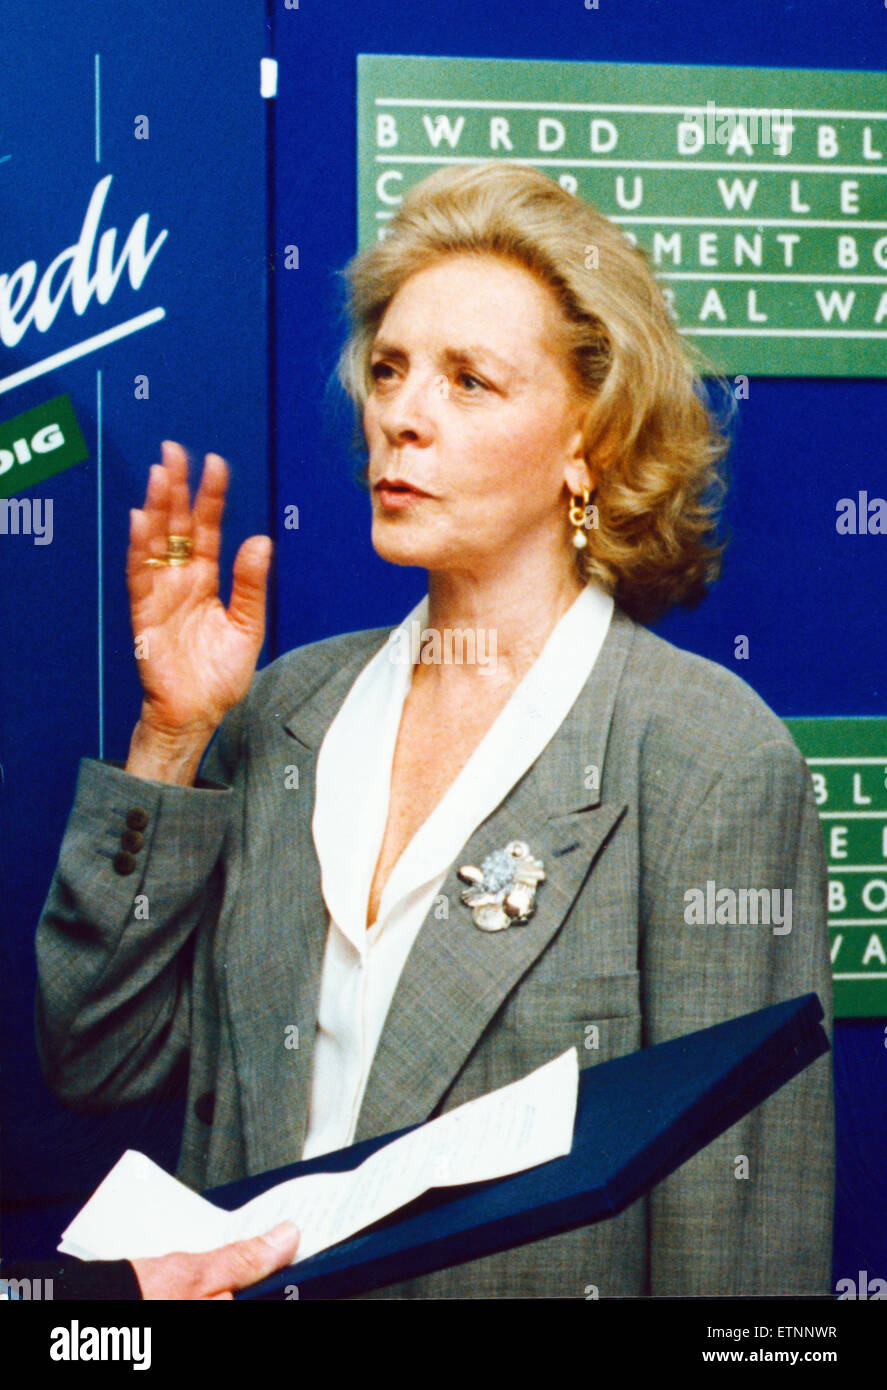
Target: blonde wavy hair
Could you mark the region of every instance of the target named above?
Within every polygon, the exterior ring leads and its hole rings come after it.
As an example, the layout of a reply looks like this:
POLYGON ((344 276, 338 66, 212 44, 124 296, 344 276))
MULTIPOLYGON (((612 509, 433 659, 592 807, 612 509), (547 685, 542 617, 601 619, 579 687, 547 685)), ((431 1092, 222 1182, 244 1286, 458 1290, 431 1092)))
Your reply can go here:
MULTIPOLYGON (((373 387, 370 365, 371 345, 390 300, 410 275, 434 262, 454 254, 497 255, 525 267, 551 289, 560 305, 574 382, 580 395, 593 400, 583 443, 585 456, 596 478, 597 524, 586 531, 587 547, 574 553, 583 579, 599 581, 635 620, 649 622, 675 603, 697 604, 718 574, 724 542, 717 531, 726 483, 719 467, 730 442, 707 397, 701 374, 716 375, 677 330, 645 251, 632 246, 617 224, 534 168, 498 162, 480 164, 442 168, 411 188, 396 212, 383 239, 356 255, 345 269, 351 332, 338 360, 338 378, 360 411, 373 387)), ((734 400, 727 385, 725 395, 730 410, 734 400)))

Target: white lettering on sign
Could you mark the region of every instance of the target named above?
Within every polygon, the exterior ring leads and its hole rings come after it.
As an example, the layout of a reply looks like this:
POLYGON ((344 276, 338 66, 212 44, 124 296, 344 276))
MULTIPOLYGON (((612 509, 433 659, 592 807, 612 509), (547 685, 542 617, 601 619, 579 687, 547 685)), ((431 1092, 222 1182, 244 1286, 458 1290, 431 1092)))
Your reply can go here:
POLYGON ((103 305, 109 302, 126 268, 132 289, 140 288, 153 260, 168 234, 164 229, 148 249, 146 242, 148 214, 143 214, 135 221, 116 262, 114 256, 117 229, 112 227, 103 233, 98 243, 95 271, 90 271, 98 224, 112 176, 108 175, 95 186, 77 243, 61 252, 45 270, 27 307, 26 302, 34 289, 38 269, 35 260, 26 261, 11 274, 0 274, 0 340, 7 347, 16 347, 32 324, 42 333, 51 327, 68 292, 74 312, 82 316, 94 297, 103 305), (53 282, 64 265, 68 268, 54 288, 53 282))
MULTIPOLYGON (((98 237, 99 222, 113 175, 107 175, 95 185, 77 242, 60 252, 39 276, 37 261, 27 259, 15 271, 0 274, 0 344, 7 348, 17 347, 31 327, 44 334, 52 327, 66 299, 77 316, 83 315, 94 300, 105 306, 110 301, 126 271, 131 288, 138 291, 169 232, 164 228, 148 246, 148 213, 138 216, 115 257, 117 227, 110 227, 98 237)), ((48 359, 0 381, 0 391, 62 364, 62 360, 68 360, 164 317, 164 309, 155 309, 48 359)))
POLYGON ((12 449, 0 448, 0 475, 7 473, 17 460, 20 464, 31 462, 32 452, 41 454, 53 451, 65 442, 64 435, 57 423, 52 423, 37 431, 29 442, 26 438, 17 439, 13 442, 12 449))

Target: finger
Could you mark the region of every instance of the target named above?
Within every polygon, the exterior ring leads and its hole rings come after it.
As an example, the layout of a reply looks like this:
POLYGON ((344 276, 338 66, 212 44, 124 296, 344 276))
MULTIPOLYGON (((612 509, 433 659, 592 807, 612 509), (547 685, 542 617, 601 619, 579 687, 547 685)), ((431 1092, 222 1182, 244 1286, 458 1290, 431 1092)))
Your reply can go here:
POLYGON ((232 1292, 228 1291, 224 1291, 218 1293, 212 1294, 208 1296, 207 1301, 229 1300, 233 1301, 234 1296, 232 1292))
POLYGON ((293 1263, 301 1234, 292 1223, 284 1222, 265 1234, 252 1239, 236 1242, 200 1257, 205 1266, 203 1273, 203 1285, 207 1295, 244 1288, 293 1263))
POLYGON ((151 593, 153 585, 153 569, 144 563, 150 557, 148 520, 143 510, 133 509, 130 513, 130 538, 126 562, 126 578, 131 604, 136 605, 151 593))
POLYGON ((147 519, 147 542, 149 555, 155 558, 164 558, 167 550, 167 539, 169 532, 169 479, 163 465, 154 464, 149 471, 149 478, 144 513, 147 519))
POLYGON ((225 460, 215 454, 206 454, 203 472, 192 512, 192 529, 193 553, 214 561, 218 560, 221 543, 220 523, 224 510, 228 481, 228 468, 225 460))
POLYGON ((183 535, 191 535, 191 521, 190 498, 188 483, 188 454, 176 441, 163 440, 161 447, 163 465, 169 484, 168 523, 168 534, 183 535))
MULTIPOLYGON (((155 469, 163 469, 162 463, 155 463, 149 467, 145 498, 143 503, 142 510, 148 511, 152 504, 152 474, 155 469)), ((161 457, 163 454, 163 441, 161 447, 161 457)))
POLYGON ((252 536, 242 543, 234 562, 232 591, 227 616, 236 626, 251 633, 264 632, 267 579, 270 564, 272 545, 269 536, 252 536))

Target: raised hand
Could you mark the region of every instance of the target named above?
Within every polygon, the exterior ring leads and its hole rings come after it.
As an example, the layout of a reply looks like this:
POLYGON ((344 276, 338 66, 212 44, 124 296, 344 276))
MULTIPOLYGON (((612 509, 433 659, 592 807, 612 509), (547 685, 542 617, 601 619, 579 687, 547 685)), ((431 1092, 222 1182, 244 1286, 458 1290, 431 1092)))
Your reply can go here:
POLYGON ((163 780, 190 781, 205 747, 227 710, 240 700, 248 688, 264 637, 266 592, 272 542, 265 536, 252 536, 241 545, 234 562, 232 595, 227 610, 219 597, 220 526, 228 480, 227 464, 219 455, 207 454, 193 509, 190 504, 187 455, 180 445, 164 440, 161 464, 152 466, 144 506, 131 512, 127 575, 133 633, 144 699, 126 770, 163 780), (166 557, 168 536, 187 536, 193 546, 187 564, 172 566, 149 563, 166 557))

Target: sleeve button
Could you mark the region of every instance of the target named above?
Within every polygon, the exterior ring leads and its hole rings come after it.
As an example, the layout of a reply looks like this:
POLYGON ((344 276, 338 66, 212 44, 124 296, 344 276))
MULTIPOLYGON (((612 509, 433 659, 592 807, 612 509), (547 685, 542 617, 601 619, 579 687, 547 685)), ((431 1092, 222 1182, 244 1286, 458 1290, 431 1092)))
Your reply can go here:
POLYGON ((137 807, 129 809, 126 819, 126 823, 129 829, 136 831, 143 831, 148 823, 148 816, 144 809, 137 807))
POLYGON ((124 850, 134 853, 138 851, 142 846, 144 842, 144 837, 140 832, 129 829, 123 832, 121 836, 121 843, 124 850))
POLYGON ((213 1121, 216 1097, 214 1091, 208 1091, 196 1099, 194 1106, 194 1112, 196 1116, 203 1124, 211 1125, 213 1121))
POLYGON ((114 869, 118 874, 123 876, 131 874, 136 869, 136 861, 132 854, 125 850, 121 850, 116 853, 113 859, 113 865, 114 869))

